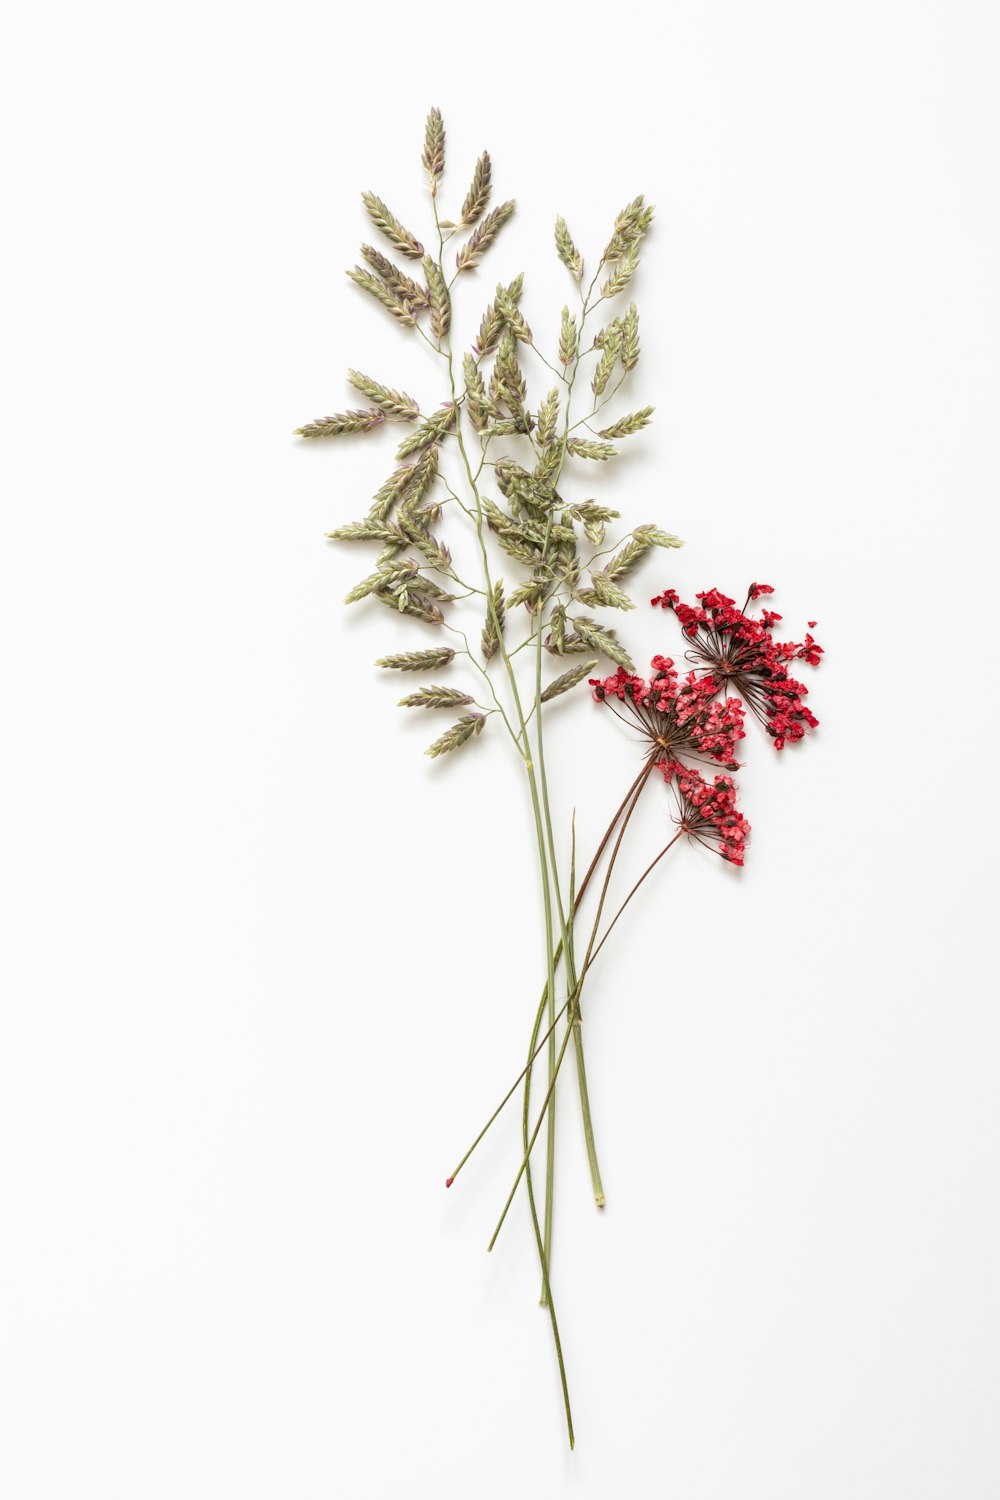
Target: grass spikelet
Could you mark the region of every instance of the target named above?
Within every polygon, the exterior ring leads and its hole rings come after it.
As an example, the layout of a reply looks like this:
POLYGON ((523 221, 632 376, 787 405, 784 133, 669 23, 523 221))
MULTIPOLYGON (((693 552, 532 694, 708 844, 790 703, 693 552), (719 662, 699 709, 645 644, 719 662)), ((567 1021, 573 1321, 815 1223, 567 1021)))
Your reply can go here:
POLYGON ((400 445, 397 451, 397 458, 401 460, 440 443, 443 437, 454 427, 456 414, 454 405, 449 401, 440 408, 411 433, 400 445))
POLYGON ((412 312, 421 310, 429 306, 429 295, 427 289, 410 278, 383 254, 372 246, 363 243, 361 250, 362 256, 390 292, 412 312))
POLYGON ((532 418, 525 414, 516 418, 500 418, 490 422, 485 430, 492 436, 504 436, 521 435, 530 430, 532 418))
POLYGON ((487 394, 481 374, 472 355, 466 353, 463 358, 463 370, 465 381, 468 411, 472 422, 477 431, 483 431, 491 418, 499 417, 499 411, 495 404, 487 394))
POLYGON ((591 572, 591 580, 596 602, 604 607, 631 610, 636 607, 634 603, 606 572, 602 571, 591 572))
POLYGON ((651 523, 635 528, 633 535, 647 537, 651 545, 663 548, 679 548, 684 545, 682 540, 674 535, 663 531, 651 523))
POLYGON ((410 541, 417 547, 428 566, 447 575, 450 571, 452 564, 451 552, 445 544, 422 529, 415 519, 406 528, 410 541))
POLYGON ((639 316, 634 301, 621 320, 622 343, 621 352, 622 370, 631 371, 638 363, 640 351, 639 334, 639 316))
POLYGON ((543 691, 540 696, 540 702, 548 702, 568 691, 586 678, 597 665, 597 659, 592 659, 568 670, 553 680, 543 691))
POLYGON ((451 323, 451 303, 449 291, 439 265, 429 256, 424 256, 423 266, 428 286, 431 314, 431 327, 434 337, 440 342, 448 333, 451 323))
POLYGON ((349 523, 326 533, 328 539, 339 541, 377 541, 395 546, 406 543, 406 538, 393 527, 370 521, 349 523))
MULTIPOLYGON (((480 359, 496 348, 505 326, 503 316, 498 309, 494 300, 489 304, 482 318, 478 337, 474 346, 474 352, 480 359)), ((523 274, 519 274, 506 288, 508 297, 516 304, 523 290, 523 274)))
POLYGON ((368 513, 368 521, 373 522, 382 522, 389 515, 393 507, 401 498, 413 480, 416 465, 408 465, 396 469, 376 492, 368 513))
POLYGON ((408 672, 437 669, 451 664, 455 656, 455 651, 447 646, 440 648, 391 654, 377 660, 375 665, 381 668, 408 672))
POLYGON ((595 547, 600 546, 604 538, 606 523, 619 518, 620 512, 599 505, 592 500, 586 500, 568 508, 564 513, 567 518, 583 522, 586 537, 595 547))
POLYGON ((537 438, 540 445, 545 449, 555 441, 559 409, 559 392, 558 387, 554 387, 542 403, 539 409, 537 421, 537 438))
POLYGON ((481 651, 485 660, 489 661, 497 654, 504 629, 506 615, 505 610, 504 585, 502 578, 494 584, 492 598, 492 608, 488 608, 481 638, 481 651))
POLYGON ((629 538, 615 556, 605 565, 604 574, 613 580, 627 576, 655 544, 647 531, 638 528, 629 538))
POLYGON ((438 182, 443 172, 445 157, 445 132, 441 112, 437 107, 431 109, 426 121, 424 149, 422 155, 422 163, 428 174, 432 197, 437 195, 438 182))
POLYGON ((362 192, 362 200, 372 222, 382 233, 398 252, 412 259, 422 259, 425 249, 416 238, 391 212, 383 201, 371 192, 362 192))
POLYGON ((620 342, 621 334, 621 326, 619 318, 615 318, 604 327, 594 334, 593 347, 605 350, 609 345, 620 342))
POLYGON ((354 586, 345 597, 343 603, 348 604, 356 602, 384 588, 388 583, 415 576, 419 570, 419 566, 414 559, 406 559, 400 562, 389 561, 377 572, 367 577, 354 586))
POLYGON ((601 297, 610 298, 615 296, 625 289, 632 277, 639 263, 639 241, 637 240, 630 246, 608 278, 601 289, 601 297))
POLYGON ((348 381, 358 391, 388 415, 407 421, 416 420, 419 416, 419 406, 406 392, 399 392, 382 385, 356 370, 352 369, 348 371, 348 381))
POLYGON ((544 598, 549 585, 545 579, 534 579, 521 585, 508 596, 506 601, 507 607, 512 609, 524 604, 529 614, 534 613, 544 598))
POLYGON ((644 206, 644 195, 640 194, 622 209, 616 218, 611 238, 602 255, 602 264, 612 262, 620 257, 630 242, 629 238, 632 228, 644 206))
POLYGON ((614 423, 599 432, 599 437, 603 439, 616 439, 634 434, 647 426, 651 419, 654 408, 650 406, 620 418, 614 423))
POLYGON ((491 193, 491 160, 488 152, 484 151, 476 163, 470 188, 462 207, 460 223, 463 227, 475 224, 487 207, 491 193))
POLYGON ((593 441, 582 439, 572 438, 566 443, 567 453, 579 457, 599 461, 606 461, 616 456, 618 451, 611 443, 600 441, 593 441))
POLYGON ((527 392, 526 382, 517 359, 517 336, 508 325, 501 339, 497 354, 496 366, 500 371, 503 385, 508 397, 512 396, 517 404, 522 404, 526 398, 527 392))
POLYGON ((533 338, 531 330, 515 302, 502 284, 498 284, 495 295, 495 305, 502 318, 517 340, 526 344, 532 344, 533 338))
POLYGON ((403 589, 396 591, 387 588, 373 592, 371 597, 397 614, 401 613, 419 619, 425 623, 438 626, 444 623, 444 617, 440 608, 426 599, 414 596, 410 591, 403 589))
POLYGON ((337 436, 345 434, 371 431, 383 424, 386 420, 384 411, 374 409, 370 410, 354 410, 319 419, 295 430, 294 435, 312 438, 337 436))
POLYGON ((504 327, 504 322, 502 316, 497 309, 495 303, 491 301, 483 314, 478 335, 473 348, 474 354, 481 359, 495 350, 504 327))
POLYGON ((398 296, 378 277, 360 267, 356 266, 346 272, 354 283, 369 293, 404 326, 416 327, 416 320, 410 306, 398 296))
POLYGON ((485 253, 492 245, 500 231, 514 213, 516 206, 516 200, 508 200, 483 218, 466 245, 462 247, 456 258, 457 271, 467 270, 478 264, 485 253))
POLYGON ((540 454, 534 471, 535 477, 547 482, 554 481, 562 468, 564 457, 564 442, 554 436, 540 454))
POLYGON ((564 307, 562 311, 558 358, 560 363, 565 367, 571 364, 575 359, 577 354, 579 337, 576 318, 570 312, 569 307, 564 307))
POLYGON ((485 720, 483 714, 473 713, 464 716, 441 735, 425 752, 430 758, 436 758, 443 754, 452 752, 460 748, 481 733, 485 720))
POLYGON ((611 264, 622 258, 633 246, 641 242, 654 216, 654 208, 645 204, 644 195, 640 194, 622 210, 616 219, 612 236, 602 256, 601 264, 611 264))
POLYGON ((475 701, 471 696, 457 689, 452 689, 435 685, 431 685, 405 696, 396 706, 431 708, 456 707, 468 705, 475 701))
POLYGON ((617 366, 621 345, 621 335, 617 327, 612 327, 603 345, 601 357, 596 368, 592 381, 592 389, 596 395, 601 395, 606 388, 612 374, 617 366))
POLYGON ((577 282, 581 281, 583 273, 583 262, 582 257, 571 237, 564 218, 558 215, 555 225, 555 244, 559 257, 577 282))
POLYGON ((414 467, 412 484, 404 503, 415 506, 421 502, 431 489, 436 479, 438 471, 438 450, 436 445, 427 448, 414 467))
MULTIPOLYGON (((520 464, 509 458, 497 459, 494 469, 496 481, 502 493, 511 503, 512 510, 516 513, 543 505, 551 501, 551 487, 547 489, 538 483, 533 478, 520 464)), ((514 526, 514 521, 506 521, 507 526, 514 526)))
POLYGON ((629 672, 635 672, 635 665, 632 659, 617 640, 613 631, 601 629, 595 622, 584 617, 577 617, 572 621, 576 634, 583 643, 606 657, 629 672))

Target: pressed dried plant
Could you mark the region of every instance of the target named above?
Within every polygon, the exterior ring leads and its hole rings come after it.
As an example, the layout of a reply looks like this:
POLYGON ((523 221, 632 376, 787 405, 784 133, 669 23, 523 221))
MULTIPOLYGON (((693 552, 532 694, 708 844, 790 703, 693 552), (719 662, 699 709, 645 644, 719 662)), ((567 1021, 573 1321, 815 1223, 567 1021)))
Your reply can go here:
POLYGON ((619 396, 640 362, 639 313, 631 294, 655 211, 640 193, 616 215, 606 247, 588 262, 561 214, 555 220, 555 251, 568 273, 568 305, 530 323, 521 304, 528 279, 502 263, 503 230, 517 209, 512 197, 491 208, 494 163, 484 150, 451 220, 440 213, 446 173, 445 127, 437 108, 427 117, 422 158, 433 223, 422 241, 370 190, 362 194, 363 207, 390 252, 365 244, 349 276, 404 332, 427 348, 429 400, 350 368, 347 383, 371 406, 323 417, 297 430, 306 439, 369 435, 402 423, 393 465, 358 519, 341 522, 328 534, 334 542, 375 548, 372 567, 346 595, 346 604, 380 605, 414 623, 399 628, 451 637, 449 645, 395 643, 378 667, 408 673, 455 671, 454 686, 432 679, 400 698, 400 706, 434 713, 465 709, 425 750, 434 759, 465 751, 487 731, 497 730, 521 763, 534 825, 545 973, 524 1071, 446 1182, 449 1187, 505 1103, 523 1083, 522 1159, 507 1205, 524 1179, 541 1270, 541 1298, 551 1320, 571 1446, 574 1427, 551 1284, 556 1080, 571 1040, 576 1063, 583 1128, 595 1202, 605 1203, 587 1087, 580 1001, 584 981, 607 936, 597 937, 612 873, 627 827, 654 768, 659 767, 679 800, 679 827, 639 884, 682 833, 717 845, 733 863, 744 838, 731 784, 711 786, 680 761, 659 726, 684 722, 695 692, 700 717, 676 752, 719 759, 735 730, 735 710, 708 701, 727 687, 724 673, 708 688, 679 687, 668 669, 645 683, 620 635, 618 621, 636 607, 626 585, 649 554, 681 545, 674 535, 649 521, 622 530, 620 511, 593 498, 595 475, 612 484, 619 447, 645 430, 654 415, 651 404, 600 416, 619 396), (589 680, 599 701, 613 704, 619 689, 651 736, 642 767, 617 810, 583 879, 577 882, 575 832, 557 835, 550 808, 544 728, 550 708, 589 680), (604 856, 607 866, 583 960, 578 962, 575 930, 579 908, 604 856), (486 302, 472 347, 456 347, 453 312, 458 299, 486 302), (530 1157, 543 1123, 546 1127, 545 1202, 536 1204, 530 1157), (547 1076, 543 1106, 533 1127, 530 1118, 532 1071, 542 1052, 547 1076), (501 274, 491 295, 481 290, 486 256, 496 257, 501 274), (473 571, 456 563, 463 532, 476 563, 473 571), (618 671, 602 680, 590 677, 603 658, 618 671), (557 972, 563 976, 563 1005, 557 1006, 557 972), (479 610, 475 631, 467 629, 471 609, 479 610))

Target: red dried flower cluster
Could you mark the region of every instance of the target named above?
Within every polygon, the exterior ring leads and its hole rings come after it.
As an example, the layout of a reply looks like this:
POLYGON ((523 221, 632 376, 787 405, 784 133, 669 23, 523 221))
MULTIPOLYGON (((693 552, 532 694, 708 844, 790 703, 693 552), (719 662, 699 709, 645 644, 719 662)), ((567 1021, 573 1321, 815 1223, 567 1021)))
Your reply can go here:
POLYGON ((765 727, 779 750, 819 723, 802 701, 808 689, 789 674, 786 663, 798 659, 817 666, 823 651, 808 632, 802 642, 778 642, 771 633, 782 616, 765 608, 757 618, 746 613, 749 603, 774 592, 770 585, 753 583, 742 608, 715 588, 698 594, 695 607, 681 602, 675 590, 667 590, 650 602, 674 611, 690 644, 687 659, 708 670, 689 672, 682 682, 671 658, 654 656, 649 680, 620 668, 613 676, 590 680, 595 700, 608 705, 623 721, 637 724, 649 745, 652 764, 657 765, 677 796, 679 829, 736 865, 742 865, 750 825, 736 807, 736 786, 731 776, 718 774, 711 783, 685 761, 692 758, 720 761, 729 772, 740 768, 734 757, 737 741, 744 737, 744 702, 765 727), (732 689, 741 697, 727 696, 732 689))
POLYGON ((620 668, 611 677, 590 680, 595 701, 616 700, 624 705, 657 756, 656 762, 669 778, 669 769, 681 754, 719 761, 732 770, 739 769, 735 757, 736 742, 745 736, 743 704, 736 698, 718 699, 718 688, 710 677, 689 673, 682 683, 672 659, 657 655, 651 660, 652 675, 649 680, 620 668))
POLYGON ((687 658, 706 667, 718 690, 735 689, 772 737, 776 750, 803 737, 807 727, 816 728, 819 722, 802 701, 809 690, 789 674, 786 663, 798 659, 817 666, 823 650, 808 632, 802 642, 777 642, 771 632, 782 616, 765 608, 758 618, 745 613, 748 603, 774 591, 770 585, 753 583, 742 608, 736 608, 735 601, 714 588, 696 595, 699 605, 683 604, 672 588, 655 597, 651 603, 674 611, 691 645, 687 658))
POLYGON ((681 830, 706 847, 715 849, 728 861, 739 866, 744 865, 744 850, 751 826, 736 806, 736 784, 729 775, 716 775, 711 785, 692 769, 675 766, 673 784, 678 795, 679 815, 675 820, 681 830))

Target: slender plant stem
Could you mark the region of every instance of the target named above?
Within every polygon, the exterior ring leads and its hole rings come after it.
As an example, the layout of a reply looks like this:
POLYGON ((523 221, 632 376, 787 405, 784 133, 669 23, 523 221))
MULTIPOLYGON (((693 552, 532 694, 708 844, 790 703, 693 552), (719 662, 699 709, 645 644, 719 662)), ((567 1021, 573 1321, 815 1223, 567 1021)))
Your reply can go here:
MULTIPOLYGON (((539 775, 545 822, 548 834, 550 864, 552 868, 566 957, 568 992, 574 994, 578 983, 572 939, 573 912, 568 926, 563 906, 549 803, 544 751, 543 716, 541 709, 541 676, 542 608, 538 612, 536 682, 536 740, 539 775)), ((573 1030, 584 1134, 595 1202, 601 1208, 606 1203, 596 1150, 586 1073, 581 1018, 577 1008, 573 1030)), ((583 299, 577 351, 570 376, 563 379, 566 387, 563 440, 563 449, 552 483, 557 484, 565 464, 567 440, 572 429, 570 421, 573 392, 580 366, 580 344, 588 315, 590 298, 597 279, 596 273, 583 299)), ((546 1248, 550 1247, 554 1160, 555 1119, 553 1106, 549 1114, 546 1178, 546 1248)), ((554 1089, 555 1037, 551 1035, 548 1058, 550 1087, 554 1089)), ((550 1034, 554 1009, 554 995, 550 989, 550 1034)))
MULTIPOLYGON (((539 710, 536 716, 536 737, 538 772, 544 819, 547 834, 548 854, 558 906, 562 935, 559 948, 565 951, 568 977, 573 982, 569 967, 573 954, 562 900, 545 771, 541 704, 542 630, 543 608, 540 604, 537 615, 536 640, 535 705, 539 710)), ((549 1022, 548 1043, 548 1064, 549 1080, 552 1091, 547 1126, 546 1168, 543 1240, 546 1266, 551 1266, 556 1136, 556 1116, 554 1087, 556 1054, 554 965, 550 965, 547 983, 549 1022)), ((548 1279, 544 1276, 540 1300, 544 1306, 548 1293, 548 1279)), ((547 552, 552 522, 550 512, 543 551, 547 552)))
MULTIPOLYGON (((518 1088, 529 1067, 536 1060, 559 1021, 569 1007, 568 999, 558 1011, 550 1028, 544 1033, 525 1067, 515 1080, 508 1091, 471 1144, 451 1174, 446 1180, 446 1187, 453 1185, 460 1171, 518 1088)), ((547 985, 542 1000, 543 1011, 548 992, 547 985)), ((557 955, 562 952, 560 944, 557 955)))
MULTIPOLYGON (((536 1030, 532 1040, 532 1053, 526 1066, 508 1093, 483 1127, 463 1156, 447 1181, 449 1186, 454 1182, 459 1173, 517 1088, 531 1064, 537 1057, 548 1038, 548 1033, 538 1042, 537 1032, 540 1028, 548 997, 547 984, 539 1002, 536 1030)), ((623 813, 646 773, 643 771, 636 777, 615 813, 603 837, 574 898, 574 912, 579 908, 599 864, 601 858, 623 813)), ((568 999, 556 1017, 557 1022, 565 1012, 569 1004, 568 999)), ((562 943, 556 950, 555 959, 557 963, 562 953, 562 943)))
MULTIPOLYGON (((456 389, 452 340, 449 329, 445 350, 452 401, 456 408, 455 431, 470 490, 475 502, 475 525, 481 557, 488 612, 509 683, 520 734, 522 758, 526 769, 535 828, 543 899, 548 993, 554 994, 555 983, 554 940, 551 881, 546 848, 546 836, 536 775, 532 761, 530 741, 516 674, 507 652, 495 600, 488 553, 485 542, 482 500, 464 439, 456 389)), ((572 1415, 558 1326, 551 1294, 548 1257, 538 1222, 533 1196, 529 1194, 531 1205, 531 1213, 542 1270, 545 1299, 549 1309, 563 1393, 567 1425, 571 1447, 573 1443, 572 1415)), ((443 258, 444 241, 435 200, 434 210, 439 246, 439 269, 444 279, 443 258)))
MULTIPOLYGON (((600 918, 600 908, 596 919, 579 984, 581 989, 585 978, 616 923, 642 884, 681 836, 683 830, 679 830, 653 860, 636 882, 621 905, 599 943, 594 948, 594 938, 600 918)), ((525 1158, 522 1164, 522 1170, 528 1170, 528 1158, 549 1105, 549 1100, 553 1085, 549 1088, 533 1132, 526 1146, 525 1158)), ((488 1248, 492 1249, 520 1178, 517 1178, 488 1248)), ((561 1065, 575 1021, 572 1017, 559 1053, 556 1068, 557 1074, 561 1065)), ((575 993, 565 1004, 560 1014, 575 1008, 579 998, 575 993)), ((607 880, 601 898, 607 889, 607 880)))
POLYGON ((683 830, 679 830, 653 860, 635 883, 622 903, 596 947, 590 959, 591 964, 595 961, 614 927, 628 905, 641 886, 666 854, 681 836, 683 830))
MULTIPOLYGON (((572 1030, 572 1024, 592 958, 593 949, 611 878, 626 830, 655 762, 650 757, 638 779, 623 818, 605 876, 585 959, 581 969, 577 985, 569 1000, 567 1032, 557 1056, 555 1072, 558 1076, 572 1030)), ((524 1081, 524 1102, 522 1114, 522 1129, 524 1141, 524 1157, 487 1249, 492 1250, 523 1174, 530 1171, 530 1154, 547 1111, 555 1080, 550 1083, 537 1123, 529 1139, 531 1067, 530 1061, 524 1081)), ((532 1037, 529 1053, 534 1050, 541 1024, 541 1010, 532 1037)))

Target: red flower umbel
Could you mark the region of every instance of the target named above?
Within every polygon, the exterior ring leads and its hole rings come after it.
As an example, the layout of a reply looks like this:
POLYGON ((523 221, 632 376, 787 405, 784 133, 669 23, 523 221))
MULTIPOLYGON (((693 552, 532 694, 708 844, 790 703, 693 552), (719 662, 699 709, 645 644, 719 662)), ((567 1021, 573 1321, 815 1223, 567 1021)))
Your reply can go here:
POLYGON ((736 787, 732 777, 725 775, 716 775, 711 785, 695 771, 675 765, 672 783, 677 796, 679 813, 675 820, 680 830, 696 841, 720 854, 722 858, 738 866, 743 866, 745 845, 750 832, 750 824, 736 807, 736 787))
POLYGON ((771 735, 777 750, 803 737, 807 727, 816 728, 819 722, 802 701, 809 690, 788 673, 787 662, 798 659, 817 666, 823 650, 808 632, 802 642, 776 642, 771 631, 782 616, 764 608, 758 618, 745 613, 748 603, 774 591, 769 585, 753 583, 742 609, 736 607, 734 600, 714 589, 697 594, 698 606, 685 605, 671 588, 650 602, 674 611, 691 645, 687 657, 705 667, 716 692, 733 688, 771 735))
POLYGON ((680 755, 709 758, 736 770, 735 745, 745 735, 743 706, 737 698, 718 699, 718 687, 711 678, 690 673, 682 683, 671 659, 655 655, 651 664, 653 675, 648 680, 619 668, 611 677, 591 680, 595 700, 606 703, 622 718, 614 704, 620 703, 649 743, 656 762, 667 776, 680 755))

